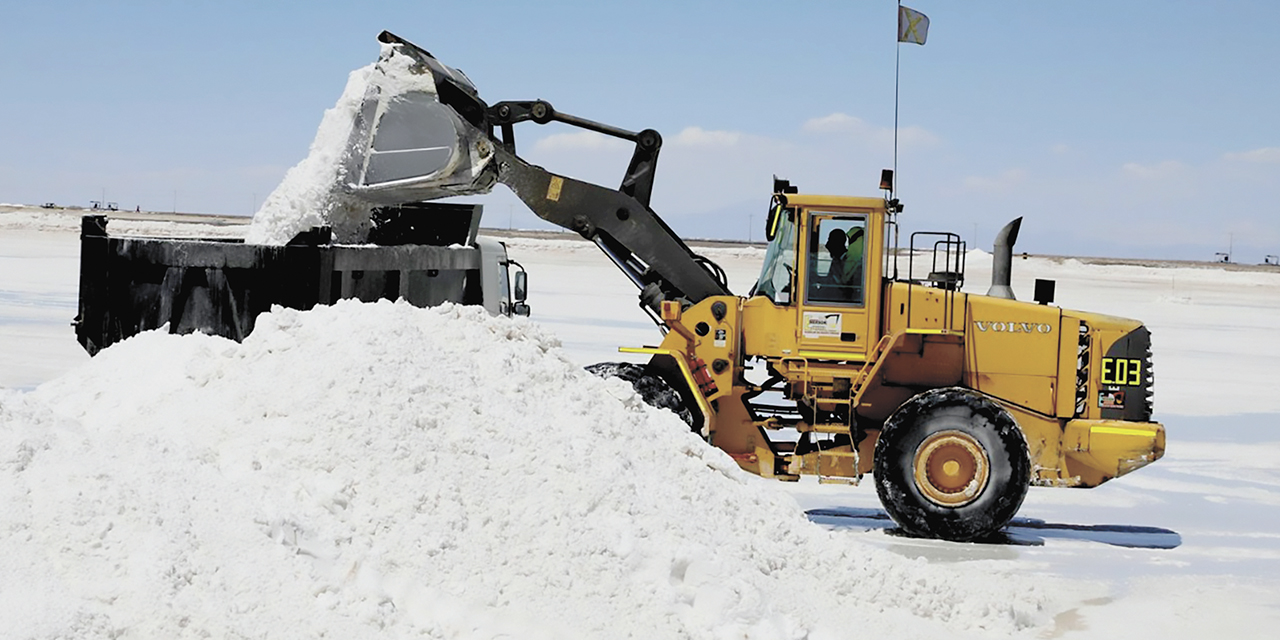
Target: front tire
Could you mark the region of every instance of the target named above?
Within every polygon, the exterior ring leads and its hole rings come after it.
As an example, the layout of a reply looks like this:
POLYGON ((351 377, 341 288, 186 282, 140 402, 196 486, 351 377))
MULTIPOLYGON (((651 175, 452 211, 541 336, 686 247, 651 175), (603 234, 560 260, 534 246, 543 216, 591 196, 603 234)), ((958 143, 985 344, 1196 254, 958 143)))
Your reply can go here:
POLYGON ((942 388, 922 393, 903 403, 885 423, 875 450, 875 476, 877 492, 885 509, 902 530, 912 536, 968 541, 988 537, 1003 528, 1018 510, 1029 488, 1030 463, 1026 439, 1010 414, 992 400, 975 391, 959 388, 942 388))
POLYGON ((618 378, 629 382, 645 403, 651 406, 670 410, 693 429, 695 429, 693 414, 685 404, 679 393, 661 377, 652 373, 644 366, 625 362, 603 362, 584 367, 587 371, 601 378, 618 378))

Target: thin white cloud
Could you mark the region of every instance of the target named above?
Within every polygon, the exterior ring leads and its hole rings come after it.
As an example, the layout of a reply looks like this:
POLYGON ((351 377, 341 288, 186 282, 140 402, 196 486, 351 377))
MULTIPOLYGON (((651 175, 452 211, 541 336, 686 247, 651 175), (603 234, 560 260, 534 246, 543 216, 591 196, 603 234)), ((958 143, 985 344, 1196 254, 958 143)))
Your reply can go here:
POLYGON ((692 147, 730 147, 739 143, 743 138, 743 134, 735 131, 709 130, 694 126, 685 128, 674 137, 671 142, 676 145, 692 147))
POLYGON ((811 133, 862 133, 870 130, 869 125, 859 118, 838 112, 829 115, 811 119, 802 124, 802 130, 811 133))
POLYGON ((1178 176, 1184 173, 1188 167, 1182 163, 1171 159, 1154 164, 1146 165, 1138 163, 1126 163, 1120 168, 1123 174, 1130 177, 1148 180, 1158 180, 1178 176))
POLYGON ((1228 161, 1238 161, 1255 163, 1280 164, 1280 147, 1264 147, 1242 152, 1230 152, 1223 155, 1223 158, 1228 161))
POLYGON ((631 143, 615 138, 591 131, 553 134, 543 138, 534 143, 534 150, 548 152, 570 150, 596 150, 625 149, 631 147, 631 143))
MULTIPOLYGON (((810 119, 803 124, 801 128, 805 133, 831 135, 844 135, 866 140, 874 144, 882 146, 893 144, 894 129, 890 127, 876 127, 857 117, 843 113, 837 112, 828 115, 810 119)), ((939 140, 937 136, 922 127, 914 126, 898 127, 897 136, 900 146, 926 146, 936 144, 939 140)))
POLYGON ((1007 193, 1024 183, 1027 177, 1027 173, 1024 169, 1017 168, 1004 171, 994 176, 968 176, 962 180, 965 190, 990 194, 998 194, 1007 193))

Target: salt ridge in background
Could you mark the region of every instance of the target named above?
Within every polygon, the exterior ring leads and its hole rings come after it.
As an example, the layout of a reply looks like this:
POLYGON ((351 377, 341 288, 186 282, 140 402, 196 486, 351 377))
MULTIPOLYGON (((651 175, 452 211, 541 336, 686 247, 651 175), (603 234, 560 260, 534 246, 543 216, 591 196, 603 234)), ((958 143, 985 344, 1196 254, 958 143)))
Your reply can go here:
POLYGON ((146 333, 113 346, 85 365, 26 394, 0 390, 0 545, 0 626, 12 637, 378 637, 487 638, 783 638, 1005 636, 1046 622, 1067 603, 1098 595, 1080 584, 1028 575, 984 574, 910 560, 810 524, 779 486, 740 471, 730 458, 696 438, 673 414, 648 407, 622 382, 595 379, 567 359, 551 336, 528 320, 486 316, 479 308, 343 303, 306 312, 278 309, 262 316, 244 344, 207 336, 146 333))

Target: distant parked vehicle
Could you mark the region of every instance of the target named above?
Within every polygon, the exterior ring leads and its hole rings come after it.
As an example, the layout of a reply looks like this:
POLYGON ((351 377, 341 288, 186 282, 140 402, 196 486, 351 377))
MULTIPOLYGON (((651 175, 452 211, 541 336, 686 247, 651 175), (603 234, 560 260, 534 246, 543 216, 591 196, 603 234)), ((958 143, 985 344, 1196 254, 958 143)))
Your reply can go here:
POLYGON ((41 208, 50 209, 58 208, 56 204, 52 202, 46 202, 41 205, 41 208))

